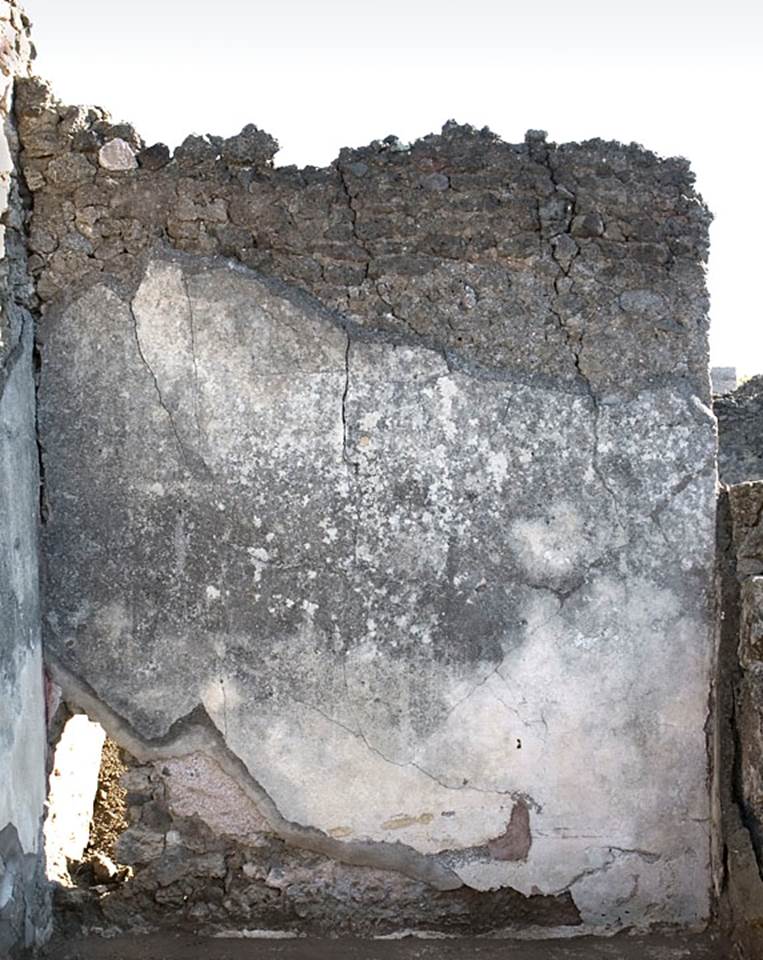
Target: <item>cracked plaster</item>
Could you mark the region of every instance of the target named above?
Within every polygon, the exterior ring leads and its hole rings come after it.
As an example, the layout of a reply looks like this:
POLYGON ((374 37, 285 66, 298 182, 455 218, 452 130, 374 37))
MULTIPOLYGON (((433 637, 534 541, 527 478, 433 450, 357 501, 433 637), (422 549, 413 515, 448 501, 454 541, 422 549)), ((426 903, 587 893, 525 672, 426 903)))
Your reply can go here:
POLYGON ((698 923, 706 914, 708 841, 705 745, 706 690, 711 660, 703 582, 713 551, 712 505, 714 425, 702 401, 681 389, 662 387, 593 404, 587 390, 515 383, 445 362, 440 350, 361 331, 311 301, 234 264, 164 254, 150 258, 138 289, 128 297, 99 283, 77 297, 46 326, 40 403, 50 514, 44 533, 49 564, 48 644, 69 674, 83 677, 147 745, 201 704, 232 754, 243 762, 281 819, 312 831, 337 859, 386 857, 385 848, 411 851, 395 869, 418 877, 420 865, 480 891, 506 885, 526 894, 572 892, 586 923, 617 927, 630 903, 629 921, 698 923), (525 862, 493 859, 485 845, 504 834, 517 800, 528 804, 532 842, 525 862))
POLYGON ((532 130, 521 145, 453 123, 407 147, 393 138, 342 154, 325 170, 274 167, 275 140, 251 125, 234 138, 190 137, 172 155, 96 108, 67 107, 37 79, 18 84, 17 111, 23 169, 33 202, 29 242, 41 317, 40 427, 46 470, 47 637, 50 665, 71 700, 98 717, 138 758, 179 757, 202 749, 250 797, 251 812, 287 843, 349 864, 398 872, 437 888, 573 896, 585 924, 600 930, 660 923, 696 924, 708 916, 708 811, 705 726, 712 651, 709 608, 715 483, 714 425, 709 404, 704 277, 708 218, 685 161, 601 141, 556 146, 532 130), (527 807, 531 837, 526 860, 500 860, 490 854, 520 805, 527 807), (105 170, 97 158, 118 139, 135 158, 123 170, 105 170))

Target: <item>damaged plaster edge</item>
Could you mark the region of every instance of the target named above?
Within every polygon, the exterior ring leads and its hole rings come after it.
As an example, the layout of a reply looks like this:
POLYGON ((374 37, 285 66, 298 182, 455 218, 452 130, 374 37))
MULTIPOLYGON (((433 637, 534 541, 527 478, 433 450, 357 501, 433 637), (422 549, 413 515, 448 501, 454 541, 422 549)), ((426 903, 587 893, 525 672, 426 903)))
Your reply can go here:
POLYGON ((16 956, 15 951, 22 950, 25 957, 27 950, 41 946, 51 937, 53 929, 53 917, 50 910, 49 889, 39 852, 25 852, 17 826, 8 822, 0 831, 0 957, 16 956))
MULTIPOLYGON (((43 305, 42 316, 36 326, 38 346, 44 347, 46 332, 45 328, 51 317, 63 314, 71 304, 92 290, 104 287, 124 302, 133 311, 133 302, 146 277, 150 264, 157 261, 178 266, 186 278, 227 270, 259 283, 271 295, 282 299, 300 311, 312 313, 354 342, 376 343, 428 351, 444 364, 444 374, 459 374, 477 381, 512 384, 534 389, 544 389, 590 400, 592 395, 590 386, 579 379, 565 380, 557 376, 509 367, 498 369, 484 365, 431 337, 419 336, 363 322, 328 306, 304 288, 250 267, 231 257, 202 255, 178 250, 163 240, 139 255, 140 275, 133 284, 104 273, 74 282, 43 305)), ((700 421, 715 420, 705 398, 698 393, 692 380, 683 373, 648 374, 632 388, 622 392, 610 390, 604 395, 596 395, 595 399, 605 406, 617 405, 622 399, 667 388, 683 397, 689 406, 692 418, 700 421)))
POLYGON ((301 825, 285 819, 271 798, 242 761, 230 750, 202 705, 176 722, 165 736, 150 741, 139 735, 126 720, 103 702, 89 685, 75 677, 52 653, 46 652, 46 666, 53 680, 62 690, 64 699, 83 710, 89 717, 102 725, 112 739, 143 763, 201 752, 213 759, 255 805, 270 825, 275 835, 291 846, 312 852, 346 864, 391 871, 425 883, 441 891, 455 890, 465 885, 455 872, 431 855, 423 854, 404 844, 384 841, 342 841, 328 836, 318 829, 301 825))

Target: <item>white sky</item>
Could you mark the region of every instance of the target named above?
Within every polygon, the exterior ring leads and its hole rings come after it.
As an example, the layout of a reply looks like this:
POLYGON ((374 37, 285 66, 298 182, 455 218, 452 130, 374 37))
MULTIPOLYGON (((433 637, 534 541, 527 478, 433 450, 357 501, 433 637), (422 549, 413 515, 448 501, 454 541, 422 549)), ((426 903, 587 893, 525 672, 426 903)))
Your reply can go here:
POLYGON ((714 213, 709 280, 712 303, 712 364, 736 366, 741 374, 763 373, 763 327, 757 280, 762 271, 763 190, 757 185, 763 156, 761 97, 763 90, 763 3, 759 0, 499 0, 248 0, 26 0, 38 51, 37 72, 52 82, 59 97, 70 103, 98 103, 119 120, 130 120, 149 143, 160 139, 173 147, 191 132, 230 135, 251 121, 275 136, 283 146, 276 162, 327 165, 344 145, 359 146, 392 133, 407 141, 436 130, 449 118, 490 128, 508 141, 521 141, 527 128, 543 128, 558 142, 592 137, 636 141, 661 154, 690 157, 699 189, 714 213))

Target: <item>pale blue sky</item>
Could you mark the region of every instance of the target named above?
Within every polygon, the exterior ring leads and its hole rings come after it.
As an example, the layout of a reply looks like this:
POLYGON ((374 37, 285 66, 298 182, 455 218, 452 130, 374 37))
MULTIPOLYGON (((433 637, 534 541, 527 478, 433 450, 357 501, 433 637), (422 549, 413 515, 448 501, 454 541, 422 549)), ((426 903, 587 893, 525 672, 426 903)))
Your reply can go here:
POLYGON ((749 0, 629 0, 544 0, 543 4, 513 0, 378 0, 374 4, 344 0, 217 0, 213 3, 196 0, 26 0, 39 54, 37 69, 68 103, 99 103, 118 120, 130 120, 149 143, 159 139, 174 147, 188 132, 231 134, 250 121, 274 134, 283 146, 276 162, 325 165, 346 145, 357 146, 392 133, 407 141, 437 129, 449 118, 491 128, 508 141, 522 140, 526 128, 544 128, 556 142, 594 137, 639 142, 663 155, 683 154, 691 159, 700 190, 715 214, 709 280, 712 302, 712 362, 737 366, 742 373, 763 372, 763 326, 757 281, 760 273, 759 225, 763 224, 763 193, 757 184, 763 151, 760 100, 763 83, 763 4, 749 0))

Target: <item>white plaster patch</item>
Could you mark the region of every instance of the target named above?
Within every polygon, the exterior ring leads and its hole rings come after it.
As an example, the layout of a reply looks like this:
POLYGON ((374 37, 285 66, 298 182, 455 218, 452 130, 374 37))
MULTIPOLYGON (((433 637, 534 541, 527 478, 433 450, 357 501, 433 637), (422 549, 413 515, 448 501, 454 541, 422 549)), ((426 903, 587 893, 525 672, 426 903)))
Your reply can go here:
POLYGON ((542 577, 547 576, 556 577, 570 573, 581 558, 589 551, 590 547, 585 535, 582 517, 573 504, 565 501, 557 501, 550 504, 544 515, 534 518, 519 518, 513 521, 510 527, 511 542, 523 566, 531 576, 542 577))

